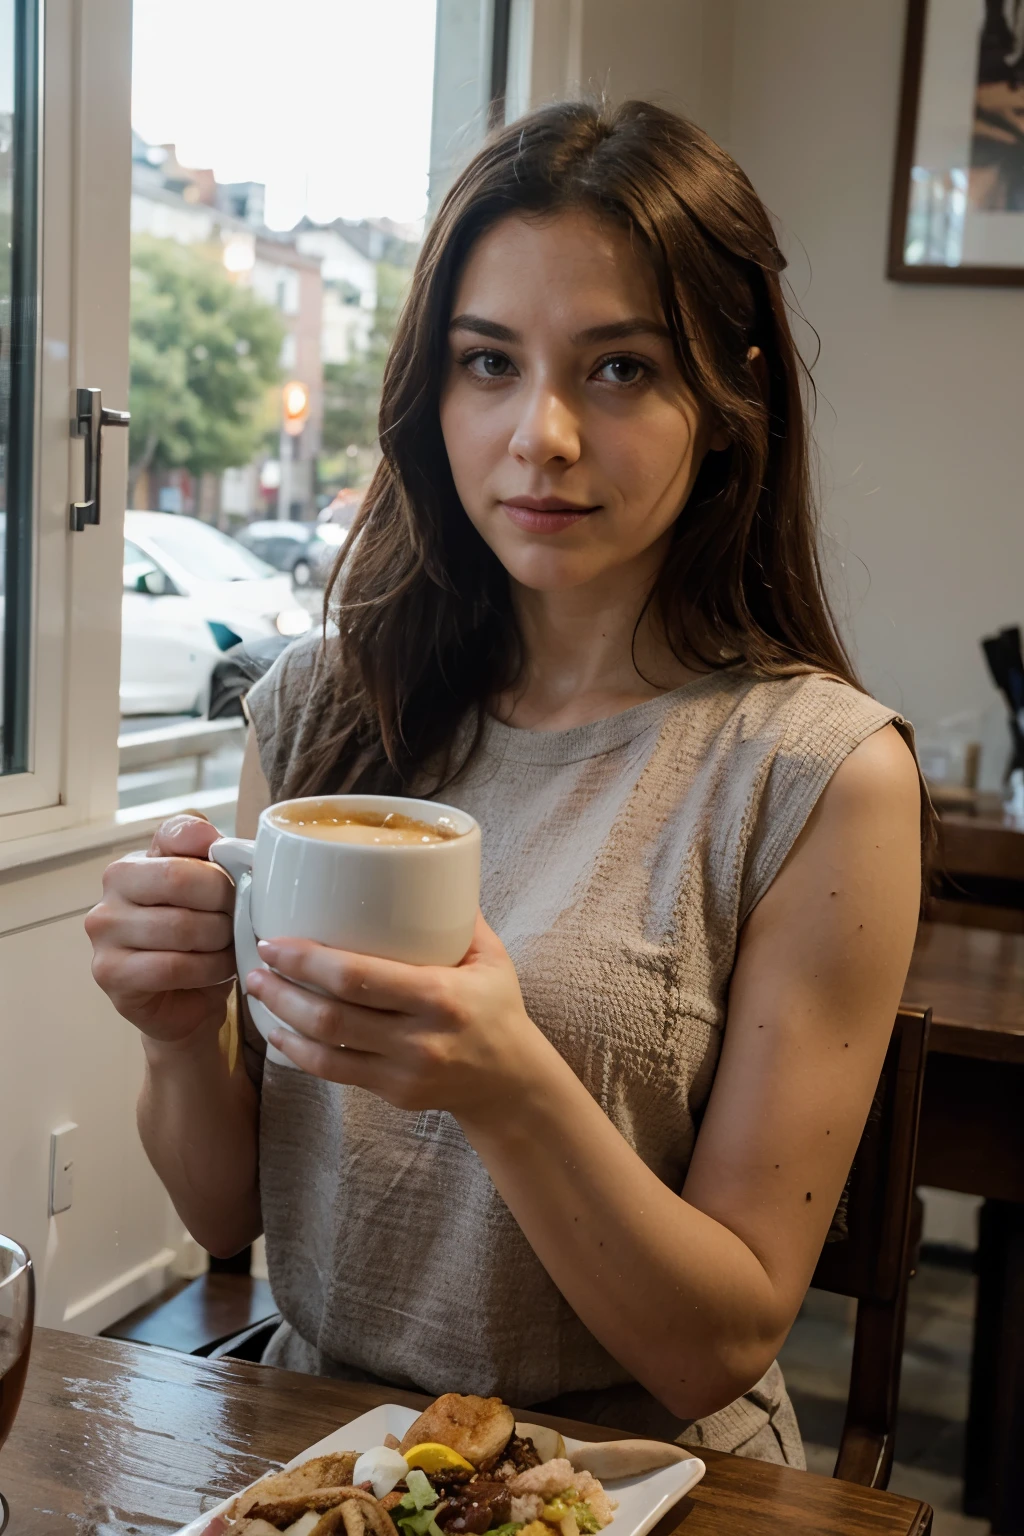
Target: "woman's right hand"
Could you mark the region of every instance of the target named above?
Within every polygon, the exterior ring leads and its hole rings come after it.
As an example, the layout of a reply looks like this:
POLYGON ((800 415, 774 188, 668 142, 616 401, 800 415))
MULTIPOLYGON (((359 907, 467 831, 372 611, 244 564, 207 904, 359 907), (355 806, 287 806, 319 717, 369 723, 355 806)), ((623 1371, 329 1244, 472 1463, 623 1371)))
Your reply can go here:
POLYGON ((86 916, 85 927, 94 948, 93 975, 119 1012, 152 1041, 179 1045, 205 1026, 222 1025, 235 972, 232 916, 235 890, 225 872, 208 860, 208 850, 220 834, 210 823, 196 816, 178 815, 160 825, 147 852, 133 853, 112 863, 104 872, 102 901, 86 916))

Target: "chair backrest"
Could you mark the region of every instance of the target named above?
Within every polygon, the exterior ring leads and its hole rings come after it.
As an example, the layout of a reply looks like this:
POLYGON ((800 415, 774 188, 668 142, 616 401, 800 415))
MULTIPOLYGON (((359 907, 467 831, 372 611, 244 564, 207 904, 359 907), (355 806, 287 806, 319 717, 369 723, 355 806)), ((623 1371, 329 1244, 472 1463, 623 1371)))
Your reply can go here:
POLYGON ((879 1081, 848 1183, 845 1202, 846 1235, 826 1244, 812 1278, 812 1286, 857 1299, 858 1308, 847 1412, 834 1476, 873 1487, 886 1488, 891 1470, 909 1275, 912 1261, 911 1225, 917 1143, 930 1011, 899 1010, 879 1081))

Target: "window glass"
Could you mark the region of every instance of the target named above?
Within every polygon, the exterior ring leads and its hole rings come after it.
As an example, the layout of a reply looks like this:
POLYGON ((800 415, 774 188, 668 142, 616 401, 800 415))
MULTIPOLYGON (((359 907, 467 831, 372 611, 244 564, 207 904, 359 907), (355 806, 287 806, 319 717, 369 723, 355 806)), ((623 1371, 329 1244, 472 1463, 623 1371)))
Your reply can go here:
POLYGON ((124 548, 124 589, 129 590, 136 590, 139 578, 157 573, 159 569, 151 558, 143 553, 136 545, 126 540, 124 548))
POLYGON ((156 527, 147 529, 148 536, 159 549, 183 568, 188 575, 207 581, 245 581, 275 575, 274 569, 241 545, 238 541, 195 519, 165 516, 156 527))
MULTIPOLYGON (((266 665, 278 646, 320 623, 325 585, 380 457, 377 428, 384 364, 421 242, 431 194, 438 195, 444 179, 430 157, 457 115, 474 125, 457 152, 465 159, 486 128, 492 69, 491 18, 509 8, 489 0, 306 0, 282 26, 279 0, 177 0, 169 29, 167 0, 133 0, 132 285, 128 535, 166 565, 179 595, 127 603, 122 651, 122 769, 150 752, 128 746, 133 732, 175 731, 174 774, 182 773, 184 739, 210 753, 210 722, 244 721, 231 651, 244 645, 266 665), (195 621, 207 631, 208 651, 189 640, 195 621), (435 42, 439 61, 436 90, 451 107, 435 115, 435 42), (251 580, 275 575, 264 603, 251 580)), ((171 773, 147 764, 148 779, 122 772, 121 804, 170 795, 171 773)), ((190 792, 229 781, 238 759, 206 755, 190 792)), ((228 816, 202 802, 222 827, 228 816)), ((446 152, 444 175, 456 164, 446 152)))
POLYGON ((14 0, 0 0, 0 640, 0 742, 0 772, 24 772, 29 766, 33 512, 33 462, 36 320, 37 7, 14 0))

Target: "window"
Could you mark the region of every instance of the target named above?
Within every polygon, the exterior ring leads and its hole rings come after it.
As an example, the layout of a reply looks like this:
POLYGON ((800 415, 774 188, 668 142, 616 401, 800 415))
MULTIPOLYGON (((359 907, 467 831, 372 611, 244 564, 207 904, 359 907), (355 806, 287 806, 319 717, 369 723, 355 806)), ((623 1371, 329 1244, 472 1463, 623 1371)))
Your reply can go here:
POLYGON ((154 516, 148 527, 148 536, 158 548, 192 577, 207 582, 239 582, 274 576, 274 569, 244 548, 241 544, 208 525, 193 519, 158 519, 154 516))
POLYGON ((319 621, 324 581, 380 455, 375 432, 381 373, 429 209, 485 131, 505 82, 509 0, 391 0, 380 8, 342 0, 312 0, 277 27, 278 0, 179 0, 169 30, 167 0, 89 0, 87 7, 49 6, 42 29, 43 0, 0 0, 0 841, 16 842, 89 824, 108 828, 120 804, 154 805, 178 787, 194 740, 197 763, 213 767, 220 741, 233 747, 203 787, 229 805, 237 769, 237 729, 212 696, 218 666, 234 646, 289 641, 319 621), (133 412, 128 435, 108 427, 97 516, 73 533, 69 507, 86 502, 84 444, 68 444, 68 426, 87 387, 93 405, 133 412), (247 551, 238 537, 250 524, 302 525, 303 537, 268 537, 247 551), (131 188, 112 174, 132 115, 131 188), (134 100, 126 92, 134 17, 134 100), (336 58, 346 58, 346 89, 338 92, 336 58), (158 777, 163 742, 176 768, 158 777), (124 646, 112 619, 120 603, 124 646), (236 63, 226 87, 222 59, 236 63))
POLYGON ((3 0, 0 4, 0 338, 0 615, 3 687, 0 696, 0 771, 7 775, 24 773, 30 767, 32 605, 36 348, 36 219, 37 163, 36 98, 38 15, 32 4, 3 0))
POLYGON ((173 586, 163 569, 134 544, 126 540, 124 554, 123 581, 124 590, 134 592, 147 592, 152 595, 173 591, 173 586))

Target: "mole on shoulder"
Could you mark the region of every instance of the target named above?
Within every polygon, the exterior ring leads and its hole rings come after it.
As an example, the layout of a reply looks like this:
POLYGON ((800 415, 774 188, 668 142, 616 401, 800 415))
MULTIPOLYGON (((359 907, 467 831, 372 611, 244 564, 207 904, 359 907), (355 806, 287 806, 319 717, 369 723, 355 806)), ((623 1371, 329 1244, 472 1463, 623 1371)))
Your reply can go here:
POLYGON ((812 1198, 811 1192, 807 1192, 805 1198, 807 1202, 810 1202, 812 1198))

